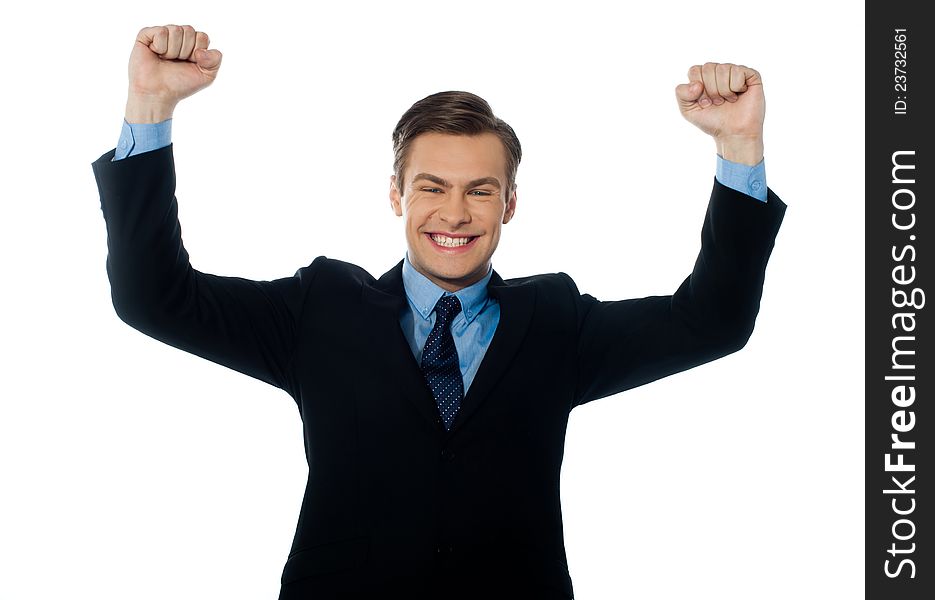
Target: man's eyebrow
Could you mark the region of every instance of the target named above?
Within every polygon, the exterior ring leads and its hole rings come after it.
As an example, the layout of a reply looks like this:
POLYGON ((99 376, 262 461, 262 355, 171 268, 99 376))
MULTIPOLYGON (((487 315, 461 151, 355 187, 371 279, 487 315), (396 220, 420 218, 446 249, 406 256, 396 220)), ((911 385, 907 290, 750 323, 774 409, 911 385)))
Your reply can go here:
POLYGON ((450 188, 451 184, 444 179, 437 176, 426 173, 418 173, 413 179, 413 183, 421 179, 424 179, 443 187, 450 188))
MULTIPOLYGON (((413 182, 424 179, 446 188, 452 187, 448 181, 440 177, 427 173, 419 173, 414 177, 413 182)), ((466 187, 470 188, 482 185, 489 184, 498 187, 502 186, 497 178, 488 176, 476 179, 468 182, 466 187)))
POLYGON ((488 177, 479 178, 468 182, 467 187, 474 187, 482 185, 489 184, 495 186, 499 188, 500 184, 499 180, 494 177, 488 177))

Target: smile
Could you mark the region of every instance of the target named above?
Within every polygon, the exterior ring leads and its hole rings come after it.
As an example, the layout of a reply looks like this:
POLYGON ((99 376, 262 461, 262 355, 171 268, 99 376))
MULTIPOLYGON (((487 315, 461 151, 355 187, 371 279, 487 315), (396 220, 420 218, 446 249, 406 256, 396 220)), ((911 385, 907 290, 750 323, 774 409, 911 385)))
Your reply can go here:
POLYGON ((460 249, 471 245, 476 240, 478 236, 467 236, 451 237, 440 234, 426 234, 429 239, 437 246, 444 248, 456 248, 460 249))

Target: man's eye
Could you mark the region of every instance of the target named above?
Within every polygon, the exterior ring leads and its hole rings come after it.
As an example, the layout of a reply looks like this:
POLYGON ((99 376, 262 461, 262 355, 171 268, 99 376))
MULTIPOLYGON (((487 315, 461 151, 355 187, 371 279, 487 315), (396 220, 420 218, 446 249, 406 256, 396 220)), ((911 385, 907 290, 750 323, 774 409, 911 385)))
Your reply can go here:
POLYGON ((489 196, 493 193, 492 192, 484 190, 474 190, 469 193, 471 194, 475 194, 483 196, 489 196))
POLYGON ((440 193, 442 189, 435 187, 425 187, 421 189, 424 191, 432 193, 440 193))

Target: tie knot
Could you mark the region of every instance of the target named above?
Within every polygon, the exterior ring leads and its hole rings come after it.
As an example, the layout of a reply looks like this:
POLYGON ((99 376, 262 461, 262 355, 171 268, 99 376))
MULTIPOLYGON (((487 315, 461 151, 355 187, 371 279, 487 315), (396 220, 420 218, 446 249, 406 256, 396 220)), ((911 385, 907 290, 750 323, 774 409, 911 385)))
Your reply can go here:
POLYGON ((435 307, 435 310, 439 320, 445 325, 449 324, 454 317, 460 312, 462 307, 458 298, 454 295, 448 295, 440 298, 435 307))

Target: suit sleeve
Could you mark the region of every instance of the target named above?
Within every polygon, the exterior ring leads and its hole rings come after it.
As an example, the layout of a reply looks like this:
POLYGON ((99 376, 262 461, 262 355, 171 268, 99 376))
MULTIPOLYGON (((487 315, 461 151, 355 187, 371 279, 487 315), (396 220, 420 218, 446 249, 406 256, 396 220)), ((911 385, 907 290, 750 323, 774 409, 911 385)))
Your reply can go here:
POLYGON ((298 270, 293 276, 271 281, 259 281, 203 273, 192 267, 182 241, 175 190, 176 182, 172 149, 171 145, 113 162, 114 150, 105 154, 92 164, 98 187, 107 235, 106 269, 116 312, 123 321, 145 334, 165 343, 266 382, 294 394, 291 360, 295 351, 297 324, 318 261, 298 270))
POLYGON ((766 202, 757 202, 741 192, 725 186, 715 179, 701 232, 701 248, 691 273, 672 295, 613 301, 599 301, 589 294, 580 294, 571 278, 564 275, 576 306, 577 330, 577 375, 574 405, 609 396, 722 357, 742 348, 752 334, 761 299, 767 263, 787 206, 769 189, 766 202))

